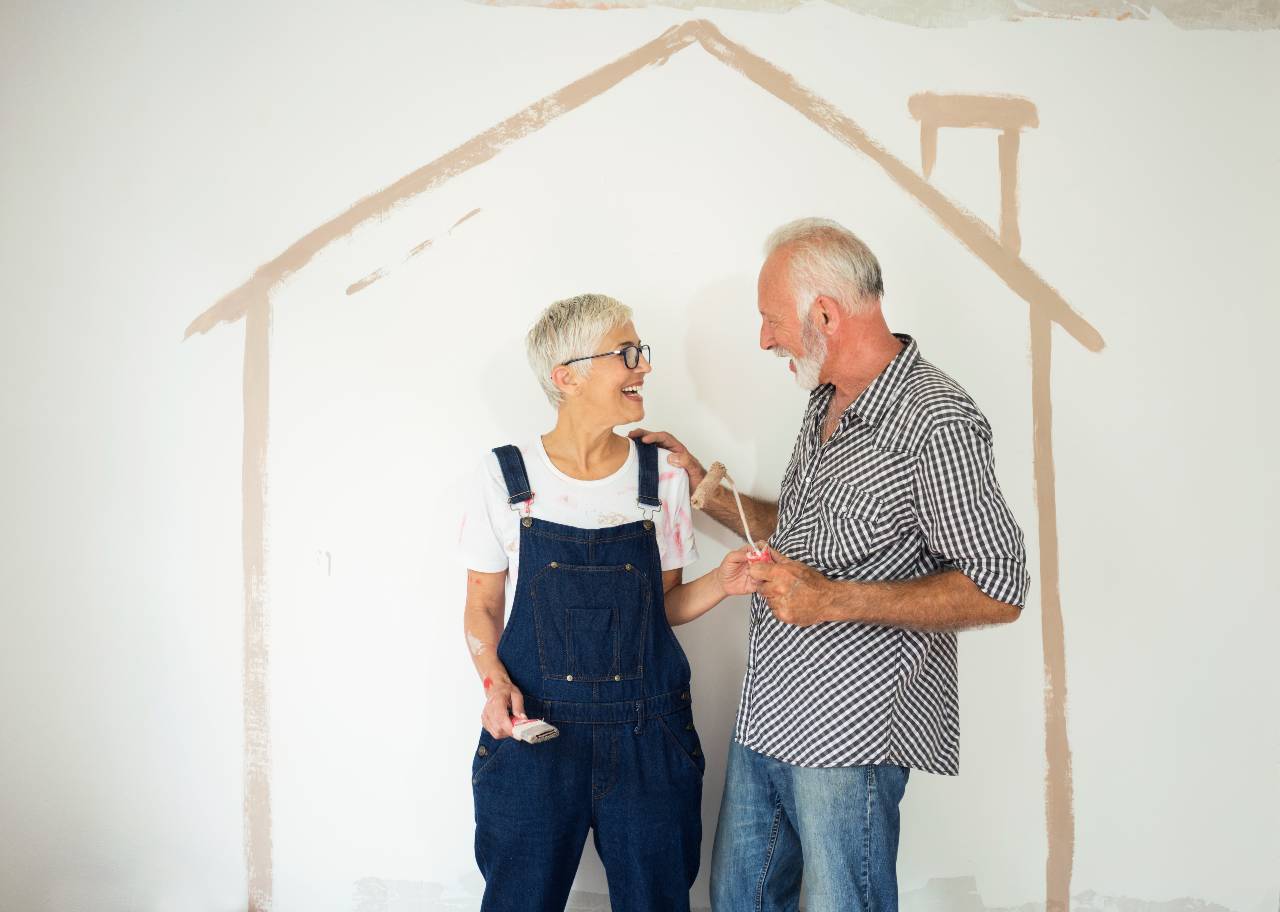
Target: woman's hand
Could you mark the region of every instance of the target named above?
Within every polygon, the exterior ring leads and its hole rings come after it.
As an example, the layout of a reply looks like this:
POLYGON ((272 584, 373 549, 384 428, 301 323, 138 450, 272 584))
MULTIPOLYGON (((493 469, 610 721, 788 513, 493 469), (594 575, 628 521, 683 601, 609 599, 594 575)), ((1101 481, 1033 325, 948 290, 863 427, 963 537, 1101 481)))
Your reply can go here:
POLYGON ((486 687, 487 698, 481 716, 482 725, 491 736, 499 740, 512 736, 512 717, 519 719, 525 718, 522 692, 510 681, 494 681, 486 687))
POLYGON ((757 590, 758 584, 749 574, 750 558, 754 553, 751 546, 744 546, 726 554, 717 572, 720 584, 727 596, 751 594, 757 590))

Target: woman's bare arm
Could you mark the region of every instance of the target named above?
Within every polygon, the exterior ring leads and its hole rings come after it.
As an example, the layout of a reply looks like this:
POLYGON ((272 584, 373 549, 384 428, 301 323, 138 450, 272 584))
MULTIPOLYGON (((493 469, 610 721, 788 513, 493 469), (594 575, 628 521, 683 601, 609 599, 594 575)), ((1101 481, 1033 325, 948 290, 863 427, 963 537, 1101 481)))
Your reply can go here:
POLYGON ((478 675, 485 684, 486 699, 480 720, 489 734, 500 739, 511 735, 511 716, 524 716, 523 696, 511 680, 505 667, 497 655, 497 645, 504 626, 506 571, 491 573, 467 570, 467 591, 464 612, 464 629, 469 652, 478 675))

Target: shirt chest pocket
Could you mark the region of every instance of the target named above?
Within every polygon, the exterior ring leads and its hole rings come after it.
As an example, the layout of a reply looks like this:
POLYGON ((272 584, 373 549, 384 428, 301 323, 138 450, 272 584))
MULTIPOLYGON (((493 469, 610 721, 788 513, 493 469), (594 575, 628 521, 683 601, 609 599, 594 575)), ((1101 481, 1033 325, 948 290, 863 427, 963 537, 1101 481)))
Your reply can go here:
POLYGON ((887 517, 884 504, 880 498, 854 485, 843 482, 830 482, 818 492, 816 500, 817 516, 813 546, 814 555, 821 564, 834 571, 860 563, 893 540, 893 532, 887 517))

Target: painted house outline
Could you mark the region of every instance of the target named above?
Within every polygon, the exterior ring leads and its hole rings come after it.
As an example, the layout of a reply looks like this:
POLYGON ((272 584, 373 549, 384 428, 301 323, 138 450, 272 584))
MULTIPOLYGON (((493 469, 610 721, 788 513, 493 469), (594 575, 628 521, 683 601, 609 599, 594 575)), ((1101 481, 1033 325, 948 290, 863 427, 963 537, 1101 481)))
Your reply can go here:
POLYGON ((192 321, 183 339, 244 319, 246 330, 243 376, 244 438, 242 455, 244 602, 244 823, 250 911, 265 912, 272 906, 272 875, 265 520, 266 512, 271 293, 333 242, 350 235, 357 227, 491 159, 504 148, 601 95, 639 71, 665 63, 672 55, 695 44, 850 148, 868 157, 1027 303, 1030 323, 1034 467, 1040 551, 1039 572, 1045 674, 1047 859, 1046 864, 1046 908, 1050 912, 1068 908, 1074 841, 1070 752, 1066 724, 1066 671, 1060 598, 1050 376, 1053 324, 1058 325, 1089 351, 1098 352, 1105 346, 1101 335, 1019 256, 1016 165, 1020 130, 1036 124, 1035 107, 1023 99, 922 95, 911 98, 910 112, 921 123, 922 176, 873 140, 857 123, 776 66, 727 38, 708 20, 694 20, 672 28, 646 44, 554 92, 368 197, 300 238, 192 321), (980 127, 1000 130, 1001 229, 998 235, 983 221, 927 183, 935 157, 937 130, 948 127, 980 127))

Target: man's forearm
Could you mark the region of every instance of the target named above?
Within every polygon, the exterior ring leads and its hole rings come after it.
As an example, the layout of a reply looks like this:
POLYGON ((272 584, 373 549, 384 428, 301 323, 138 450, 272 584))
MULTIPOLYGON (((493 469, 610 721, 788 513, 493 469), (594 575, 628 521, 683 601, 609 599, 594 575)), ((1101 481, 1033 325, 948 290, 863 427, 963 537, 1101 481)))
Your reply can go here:
POLYGON ((927 631, 955 631, 1011 622, 1019 616, 1020 608, 987 597, 967 576, 957 571, 946 571, 911 580, 862 582, 830 581, 822 614, 824 620, 846 621, 927 631))
MULTIPOLYGON (((777 504, 752 497, 740 493, 743 509, 746 514, 751 533, 758 541, 768 539, 773 533, 777 524, 777 504)), ((710 517, 737 534, 743 535, 742 524, 732 491, 722 484, 713 490, 707 498, 703 511, 710 517)))

